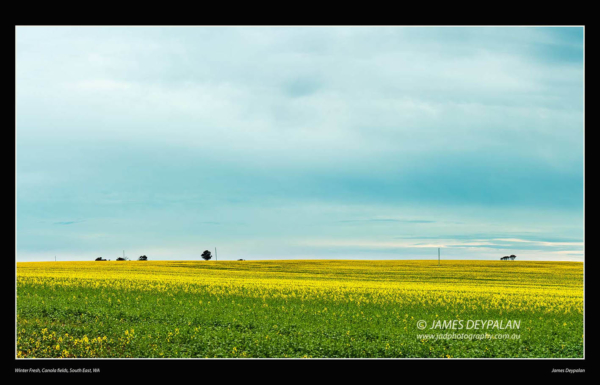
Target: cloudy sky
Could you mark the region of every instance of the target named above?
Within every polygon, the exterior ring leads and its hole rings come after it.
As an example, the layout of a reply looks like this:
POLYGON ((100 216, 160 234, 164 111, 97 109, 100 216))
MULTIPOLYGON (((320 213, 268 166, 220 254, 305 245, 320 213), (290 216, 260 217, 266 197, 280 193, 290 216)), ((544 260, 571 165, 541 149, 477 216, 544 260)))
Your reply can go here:
POLYGON ((495 259, 515 253, 522 260, 583 260, 583 28, 455 27, 18 27, 16 37, 17 167, 17 260, 90 260, 98 256, 113 259, 124 253, 132 259, 144 254, 151 259, 198 259, 203 250, 218 248, 219 260, 305 258, 437 259, 437 247, 447 259, 495 259))

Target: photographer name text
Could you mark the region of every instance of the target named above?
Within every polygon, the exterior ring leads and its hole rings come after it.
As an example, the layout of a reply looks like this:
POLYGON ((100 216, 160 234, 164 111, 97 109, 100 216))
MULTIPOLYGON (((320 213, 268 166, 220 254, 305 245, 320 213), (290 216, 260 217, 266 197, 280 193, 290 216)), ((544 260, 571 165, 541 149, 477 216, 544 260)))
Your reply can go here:
POLYGON ((454 320, 434 320, 430 328, 428 329, 444 329, 459 330, 463 329, 472 330, 491 330, 495 329, 499 330, 512 329, 519 329, 521 321, 519 320, 454 320))

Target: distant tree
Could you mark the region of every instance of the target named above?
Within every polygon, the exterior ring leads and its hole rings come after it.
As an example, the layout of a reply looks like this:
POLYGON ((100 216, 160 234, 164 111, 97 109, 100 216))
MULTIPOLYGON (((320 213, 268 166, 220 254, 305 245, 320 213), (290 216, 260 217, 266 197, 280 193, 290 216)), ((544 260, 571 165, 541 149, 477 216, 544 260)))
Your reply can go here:
POLYGON ((206 250, 202 253, 201 257, 205 260, 207 261, 211 259, 212 257, 211 252, 207 250, 206 250))
POLYGON ((516 257, 516 255, 511 255, 509 258, 512 260, 514 260, 516 257))
POLYGON ((141 261, 147 261, 147 256, 145 255, 143 255, 139 257, 138 260, 141 261))
POLYGON ((244 261, 244 259, 238 259, 238 261, 244 261))
POLYGON ((119 261, 125 261, 126 259, 122 257, 120 257, 115 260, 119 261))
POLYGON ((96 261, 105 261, 107 260, 100 258, 102 257, 99 257, 94 260, 96 261))

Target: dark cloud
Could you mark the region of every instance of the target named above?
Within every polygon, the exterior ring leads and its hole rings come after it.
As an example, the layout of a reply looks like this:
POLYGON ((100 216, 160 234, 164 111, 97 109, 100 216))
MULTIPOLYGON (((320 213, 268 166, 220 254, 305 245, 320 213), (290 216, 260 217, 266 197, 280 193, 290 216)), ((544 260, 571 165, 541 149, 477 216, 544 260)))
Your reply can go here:
POLYGON ((55 225, 70 225, 72 224, 84 222, 85 221, 63 221, 61 222, 54 222, 55 225))
POLYGON ((400 219, 378 218, 373 218, 369 219, 365 219, 347 220, 343 220, 338 222, 349 223, 374 222, 386 222, 407 223, 413 223, 417 224, 422 223, 434 223, 437 221, 427 220, 418 220, 400 219))

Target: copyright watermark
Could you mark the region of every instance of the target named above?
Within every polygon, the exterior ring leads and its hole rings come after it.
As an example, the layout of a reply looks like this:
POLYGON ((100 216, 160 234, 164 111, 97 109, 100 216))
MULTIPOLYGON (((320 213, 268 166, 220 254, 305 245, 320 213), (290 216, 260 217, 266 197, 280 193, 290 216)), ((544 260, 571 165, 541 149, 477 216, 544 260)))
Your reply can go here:
POLYGON ((521 320, 433 320, 428 328, 428 322, 425 320, 419 320, 416 325, 419 330, 423 330, 427 328, 430 330, 460 330, 464 329, 469 330, 509 330, 520 329, 521 320))
POLYGON ((441 334, 419 334, 415 337, 420 340, 516 340, 520 339, 520 334, 490 334, 486 333, 482 334, 455 333, 443 333, 441 334))

